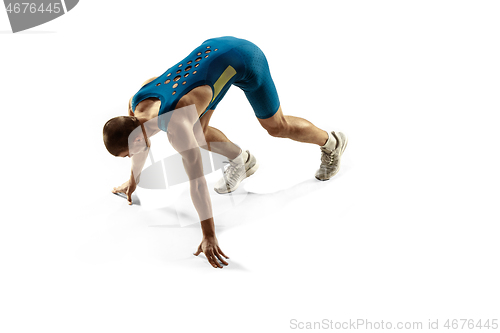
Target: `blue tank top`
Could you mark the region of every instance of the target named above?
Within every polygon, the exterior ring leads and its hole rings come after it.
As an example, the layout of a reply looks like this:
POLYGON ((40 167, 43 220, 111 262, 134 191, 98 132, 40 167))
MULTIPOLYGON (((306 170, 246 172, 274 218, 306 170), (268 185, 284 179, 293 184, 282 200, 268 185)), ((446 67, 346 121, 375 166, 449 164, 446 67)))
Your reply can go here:
POLYGON ((170 117, 179 100, 192 89, 206 84, 212 88, 213 97, 210 103, 202 115, 207 111, 215 108, 232 84, 239 81, 245 81, 249 79, 245 69, 245 62, 241 55, 235 48, 244 45, 255 45, 246 40, 228 36, 206 40, 186 57, 163 73, 158 78, 143 86, 132 98, 132 109, 134 113, 138 103, 147 98, 154 97, 161 100, 158 122, 158 127, 166 132, 170 117))

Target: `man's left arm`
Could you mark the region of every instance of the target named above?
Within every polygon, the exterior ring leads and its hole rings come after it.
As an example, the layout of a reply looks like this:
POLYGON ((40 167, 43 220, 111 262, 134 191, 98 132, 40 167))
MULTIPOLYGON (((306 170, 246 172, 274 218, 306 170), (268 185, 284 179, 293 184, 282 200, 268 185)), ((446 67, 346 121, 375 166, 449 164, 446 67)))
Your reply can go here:
POLYGON ((215 228, 209 191, 204 175, 201 152, 193 130, 193 124, 186 119, 175 121, 173 116, 168 126, 168 138, 174 148, 180 153, 184 167, 190 181, 190 190, 191 198, 200 219, 203 236, 202 242, 199 246, 195 255, 204 252, 210 264, 214 267, 222 267, 218 261, 219 260, 225 265, 229 264, 221 257, 229 258, 221 251, 215 232, 215 228))

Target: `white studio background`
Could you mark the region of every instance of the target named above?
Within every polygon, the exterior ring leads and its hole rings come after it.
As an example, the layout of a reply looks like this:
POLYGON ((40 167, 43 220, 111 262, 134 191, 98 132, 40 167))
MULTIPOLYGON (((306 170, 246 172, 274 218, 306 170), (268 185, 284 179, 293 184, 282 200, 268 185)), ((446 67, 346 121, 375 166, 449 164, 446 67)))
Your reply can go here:
POLYGON ((2 221, 0 225, 0 332, 291 332, 291 320, 310 322, 323 320, 422 321, 425 327, 429 319, 495 319, 499 312, 499 183, 498 126, 500 75, 500 4, 495 1, 209 1, 81 1, 71 12, 49 23, 12 35, 5 11, 0 14, 0 90, 3 119, 2 154, 2 221), (327 183, 314 180, 314 172, 319 165, 320 151, 314 146, 271 137, 260 126, 242 92, 233 86, 214 114, 211 123, 238 144, 256 155, 262 167, 243 183, 239 193, 247 194, 244 202, 216 217, 216 228, 220 246, 231 259, 228 268, 214 270, 202 256, 192 256, 202 238, 198 224, 181 227, 175 218, 184 213, 171 208, 146 210, 109 193, 129 177, 130 160, 109 156, 102 142, 102 127, 107 119, 126 114, 128 100, 144 81, 160 74, 209 37, 232 35, 255 42, 266 53, 285 114, 304 117, 325 130, 341 130, 350 137, 340 173, 327 183))

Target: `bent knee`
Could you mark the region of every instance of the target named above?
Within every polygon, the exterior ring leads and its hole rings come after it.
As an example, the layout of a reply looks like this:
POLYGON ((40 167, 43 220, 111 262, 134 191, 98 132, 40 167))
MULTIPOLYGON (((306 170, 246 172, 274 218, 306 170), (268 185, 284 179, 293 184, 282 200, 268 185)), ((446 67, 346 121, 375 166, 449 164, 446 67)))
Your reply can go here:
POLYGON ((268 134, 274 137, 284 137, 286 132, 286 124, 279 124, 275 126, 265 126, 263 127, 267 130, 268 134))

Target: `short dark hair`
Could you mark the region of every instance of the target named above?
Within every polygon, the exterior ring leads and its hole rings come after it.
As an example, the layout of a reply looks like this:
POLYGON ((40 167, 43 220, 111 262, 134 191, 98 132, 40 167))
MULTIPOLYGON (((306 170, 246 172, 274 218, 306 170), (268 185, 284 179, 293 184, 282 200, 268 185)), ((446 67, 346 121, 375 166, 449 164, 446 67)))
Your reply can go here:
POLYGON ((132 116, 118 116, 107 121, 103 129, 103 137, 104 143, 107 149, 112 155, 117 156, 122 153, 128 150, 129 137, 133 130, 140 126, 140 121, 136 117, 132 116))

